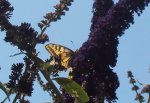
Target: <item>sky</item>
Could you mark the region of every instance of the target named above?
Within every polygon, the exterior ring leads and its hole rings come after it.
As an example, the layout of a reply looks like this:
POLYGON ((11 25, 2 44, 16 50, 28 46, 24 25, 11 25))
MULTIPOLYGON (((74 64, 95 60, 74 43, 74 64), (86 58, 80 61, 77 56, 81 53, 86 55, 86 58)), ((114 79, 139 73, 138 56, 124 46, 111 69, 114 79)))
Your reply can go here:
MULTIPOLYGON (((118 99, 117 103, 139 103, 135 101, 134 102, 135 92, 131 91, 132 86, 129 83, 129 78, 127 78, 127 71, 132 70, 134 75, 136 79, 145 84, 149 83, 150 78, 150 74, 148 73, 150 66, 150 29, 149 30, 150 24, 150 6, 145 9, 140 17, 135 14, 135 23, 129 29, 125 31, 125 34, 119 39, 118 54, 119 52, 117 66, 113 69, 118 75, 120 82, 120 86, 117 90, 117 95, 119 99, 118 99)), ((62 17, 62 19, 56 22, 52 23, 50 27, 46 31, 45 33, 48 34, 50 41, 43 45, 39 45, 35 48, 41 53, 39 55, 43 60, 49 58, 50 54, 46 51, 44 46, 49 43, 55 43, 63 45, 73 50, 75 50, 81 47, 82 43, 86 41, 88 37, 90 30, 91 21, 92 15, 92 6, 93 0, 75 0, 70 8, 66 13, 66 15, 62 17), (74 41, 75 49, 74 47, 70 41, 74 41)), ((36 25, 43 19, 43 17, 47 12, 54 11, 53 6, 59 1, 57 0, 19 0, 9 0, 14 7, 15 11, 14 9, 13 15, 10 21, 16 25, 20 25, 21 22, 29 22, 36 31, 40 32, 40 28, 36 25)), ((4 42, 4 35, 0 35, 0 47, 1 53, 0 64, 1 68, 0 73, 0 82, 8 82, 11 71, 10 69, 12 64, 15 63, 22 62, 23 55, 12 57, 8 57, 20 51, 15 47, 10 46, 10 44, 4 42)), ((48 93, 42 91, 42 90, 36 81, 34 87, 35 88, 34 92, 31 97, 28 98, 31 103, 43 103, 47 102, 51 100, 48 93)), ((0 101, 3 100, 4 94, 0 92, 0 101)), ((61 76, 65 76, 66 73, 62 73, 61 76)), ((4 33, 0 33, 1 34, 5 34, 4 33)))

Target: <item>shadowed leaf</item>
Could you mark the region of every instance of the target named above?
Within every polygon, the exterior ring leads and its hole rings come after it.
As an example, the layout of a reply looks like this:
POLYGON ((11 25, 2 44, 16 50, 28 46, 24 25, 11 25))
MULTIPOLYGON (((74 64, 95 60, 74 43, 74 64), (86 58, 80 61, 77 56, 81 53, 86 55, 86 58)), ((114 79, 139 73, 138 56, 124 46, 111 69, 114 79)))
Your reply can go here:
POLYGON ((55 82, 56 80, 57 82, 67 93, 76 98, 77 102, 78 103, 85 103, 89 101, 89 98, 87 94, 81 86, 72 80, 71 80, 67 78, 60 77, 58 78, 54 78, 55 82))
POLYGON ((0 82, 0 88, 7 96, 7 97, 9 100, 10 102, 9 94, 4 84, 0 82))

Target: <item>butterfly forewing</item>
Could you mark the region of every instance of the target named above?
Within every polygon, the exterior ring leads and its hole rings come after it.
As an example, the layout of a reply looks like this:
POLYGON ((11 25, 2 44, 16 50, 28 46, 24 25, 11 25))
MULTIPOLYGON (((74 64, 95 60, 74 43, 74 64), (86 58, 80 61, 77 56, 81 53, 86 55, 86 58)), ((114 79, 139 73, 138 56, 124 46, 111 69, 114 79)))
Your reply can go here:
POLYGON ((50 56, 56 56, 57 55, 55 51, 54 52, 54 47, 50 46, 51 45, 46 45, 45 47, 47 51, 52 55, 50 56))

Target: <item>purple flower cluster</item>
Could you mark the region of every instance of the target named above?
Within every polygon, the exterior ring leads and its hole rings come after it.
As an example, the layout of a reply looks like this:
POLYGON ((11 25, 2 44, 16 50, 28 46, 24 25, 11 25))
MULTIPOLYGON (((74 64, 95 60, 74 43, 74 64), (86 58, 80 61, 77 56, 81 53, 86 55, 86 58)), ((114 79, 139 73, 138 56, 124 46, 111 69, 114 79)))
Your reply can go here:
POLYGON ((14 26, 13 25, 12 30, 8 30, 6 33, 5 41, 8 42, 9 42, 13 45, 18 47, 18 49, 20 49, 22 51, 32 52, 35 53, 35 47, 38 43, 42 44, 46 42, 47 40, 48 42, 48 36, 44 34, 37 35, 39 34, 33 29, 29 23, 23 23, 19 26, 14 26))
POLYGON ((13 8, 10 3, 6 0, 1 0, 0 3, 0 30, 2 31, 6 30, 7 27, 8 29, 8 24, 7 26, 8 22, 7 18, 8 19, 10 19, 11 16, 14 9, 13 8), (6 22, 7 22, 7 23, 6 23, 6 22))
POLYGON ((13 25, 9 22, 8 18, 9 20, 11 16, 14 9, 13 8, 10 3, 6 0, 1 0, 0 3, 0 31, 6 31, 6 36, 4 40, 7 42, 10 42, 13 46, 17 46, 21 51, 31 52, 36 53, 35 48, 35 47, 38 43, 40 44, 44 44, 47 40, 48 42, 48 37, 47 35, 42 33, 38 35, 38 32, 36 31, 32 28, 30 23, 21 23, 21 25, 19 26, 13 25))
POLYGON ((0 3, 0 16, 3 16, 9 19, 11 17, 12 13, 13 9, 14 10, 12 6, 11 8, 11 4, 6 0, 1 0, 0 3))
POLYGON ((24 58, 25 64, 25 65, 22 63, 13 64, 11 69, 12 71, 10 76, 9 77, 10 80, 8 84, 7 83, 7 87, 21 94, 21 93, 25 94, 29 96, 31 96, 31 95, 33 91, 33 83, 35 80, 36 76, 38 72, 36 64, 32 64, 34 63, 28 58, 26 57, 24 58), (25 71, 24 69, 23 67, 25 67, 25 71))
POLYGON ((119 86, 119 83, 117 75, 113 71, 110 67, 115 67, 117 61, 118 53, 117 48, 119 41, 118 42, 118 37, 122 35, 124 32, 126 28, 127 30, 132 22, 133 25, 134 21, 133 14, 136 13, 139 15, 143 11, 150 1, 150 0, 133 0, 135 1, 127 0, 121 0, 117 3, 115 4, 110 0, 95 0, 93 7, 93 16, 91 30, 88 40, 84 43, 83 44, 81 48, 79 49, 78 54, 75 58, 72 65, 73 65, 74 69, 73 70, 73 80, 74 80, 78 83, 84 87, 90 98, 90 99, 89 103, 96 103, 93 101, 97 100, 99 101, 102 99, 106 99, 109 103, 113 102, 117 99, 116 94, 116 90, 119 86))

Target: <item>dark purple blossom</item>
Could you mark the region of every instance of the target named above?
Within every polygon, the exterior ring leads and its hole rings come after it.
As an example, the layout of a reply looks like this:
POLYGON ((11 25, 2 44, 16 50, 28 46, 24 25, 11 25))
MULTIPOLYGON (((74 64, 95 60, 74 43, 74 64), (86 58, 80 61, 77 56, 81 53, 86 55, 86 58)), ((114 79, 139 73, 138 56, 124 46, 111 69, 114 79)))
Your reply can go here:
POLYGON ((22 51, 24 51, 36 53, 35 48, 36 44, 39 43, 43 44, 44 43, 47 41, 48 41, 48 36, 45 34, 38 35, 38 33, 33 29, 29 23, 22 23, 21 26, 14 26, 13 28, 13 32, 10 30, 9 29, 6 33, 5 41, 8 42, 9 42, 13 45, 16 46, 22 51))
POLYGON ((141 93, 150 93, 150 85, 149 84, 145 84, 147 85, 144 85, 141 91, 141 93))
POLYGON ((6 0, 1 0, 0 3, 0 18, 2 16, 8 18, 6 19, 10 19, 10 18, 12 14, 13 9, 14 10, 12 6, 11 8, 11 4, 6 0))
POLYGON ((12 69, 11 67, 12 72, 10 76, 9 75, 10 80, 8 84, 7 83, 8 88, 10 88, 16 92, 17 94, 17 92, 21 94, 21 93, 25 94, 29 96, 31 96, 33 89, 33 83, 35 79, 38 72, 36 64, 32 64, 34 63, 28 58, 26 57, 24 58, 25 64, 25 66, 24 65, 23 63, 20 63, 12 65, 12 69), (22 67, 25 67, 25 69, 24 71, 24 68, 22 67))
POLYGON ((148 4, 150 0, 133 0, 135 1, 127 0, 121 0, 117 3, 115 4, 110 0, 95 0, 93 7, 93 16, 90 35, 87 41, 83 43, 82 47, 79 49, 78 54, 75 58, 72 65, 73 65, 74 69, 73 70, 73 80, 74 80, 81 85, 85 84, 84 85, 85 89, 90 97, 90 99, 89 103, 94 103, 95 99, 99 100, 103 98, 107 100, 109 103, 113 102, 117 99, 116 94, 116 90, 119 86, 119 83, 117 75, 111 68, 116 66, 118 54, 117 47, 119 43, 118 38, 124 34, 125 29, 127 29, 131 26, 129 25, 134 23, 133 13, 141 14, 144 9, 148 4))
POLYGON ((9 23, 7 19, 11 19, 10 18, 12 14, 13 9, 14 10, 10 3, 6 0, 1 0, 0 3, 0 30, 2 31, 7 30, 5 29, 10 27, 7 25, 9 23))

